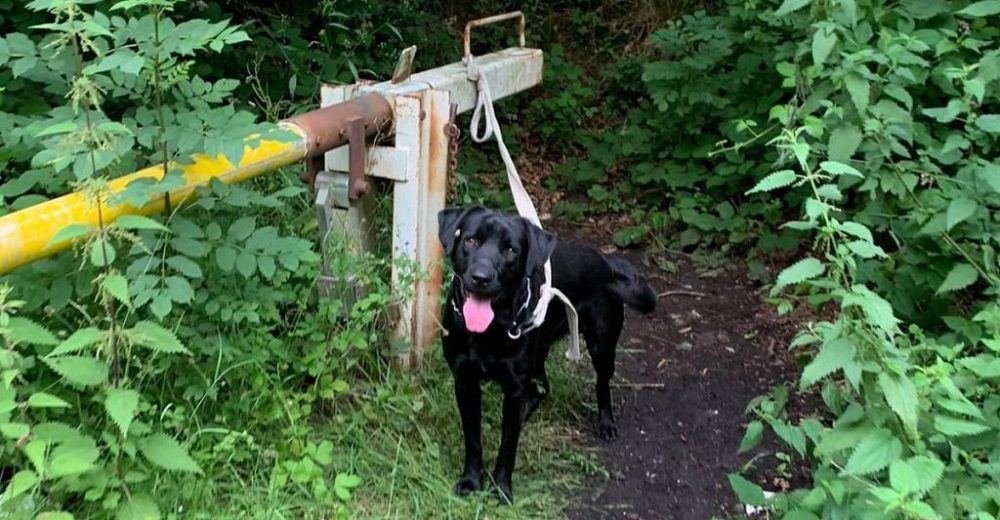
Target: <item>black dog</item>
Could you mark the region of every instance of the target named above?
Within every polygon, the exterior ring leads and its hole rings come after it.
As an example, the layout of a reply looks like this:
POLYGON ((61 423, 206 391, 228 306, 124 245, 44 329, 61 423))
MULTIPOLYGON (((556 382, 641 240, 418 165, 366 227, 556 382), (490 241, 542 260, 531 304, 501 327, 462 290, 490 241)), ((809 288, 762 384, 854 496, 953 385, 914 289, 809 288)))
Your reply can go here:
POLYGON ((569 332, 566 313, 560 300, 552 300, 542 326, 527 330, 543 282, 543 264, 551 257, 553 285, 568 296, 579 314, 579 325, 597 374, 598 434, 607 440, 617 435, 611 408, 609 384, 615 369, 615 350, 623 324, 623 303, 647 314, 656 307, 656 293, 632 264, 622 258, 608 257, 591 248, 558 243, 555 237, 523 218, 502 214, 480 207, 462 209, 445 209, 438 214, 439 236, 455 272, 443 315, 444 336, 442 341, 445 357, 452 371, 465 440, 465 467, 455 489, 459 495, 477 491, 482 488, 481 419, 481 383, 485 380, 498 382, 504 394, 501 444, 492 476, 499 492, 508 500, 512 499, 511 480, 521 428, 550 389, 544 365, 552 343, 569 332))

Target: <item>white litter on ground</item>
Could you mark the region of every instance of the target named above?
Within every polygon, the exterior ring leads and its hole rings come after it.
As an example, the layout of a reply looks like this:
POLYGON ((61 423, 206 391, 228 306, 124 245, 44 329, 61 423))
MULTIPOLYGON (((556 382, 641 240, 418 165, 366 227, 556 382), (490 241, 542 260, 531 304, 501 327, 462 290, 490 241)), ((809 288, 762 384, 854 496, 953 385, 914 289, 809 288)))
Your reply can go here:
MULTIPOLYGON (((768 513, 768 506, 761 506, 745 505, 745 511, 747 515, 752 517, 756 516, 765 515, 768 513)), ((764 490, 763 494, 766 500, 770 500, 775 494, 774 492, 764 490)))

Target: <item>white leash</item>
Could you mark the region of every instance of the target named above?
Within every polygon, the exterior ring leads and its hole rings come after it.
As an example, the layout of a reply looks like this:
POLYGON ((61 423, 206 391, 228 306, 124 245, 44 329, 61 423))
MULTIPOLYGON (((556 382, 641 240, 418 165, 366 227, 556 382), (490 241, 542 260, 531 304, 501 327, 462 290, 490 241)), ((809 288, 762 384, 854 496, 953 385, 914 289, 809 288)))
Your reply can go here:
MULTIPOLYGON (((495 136, 502 159, 506 168, 507 177, 518 214, 540 228, 542 227, 535 208, 519 177, 516 167, 504 142, 496 116, 488 83, 482 75, 471 54, 466 56, 469 80, 476 82, 478 91, 477 102, 470 125, 470 134, 474 142, 482 143, 495 136), (482 135, 477 134, 483 113, 485 113, 485 124, 482 135)), ((522 334, 541 326, 545 319, 548 307, 553 297, 559 298, 565 305, 570 332, 569 345, 566 355, 567 359, 576 360, 580 359, 580 344, 577 312, 567 296, 560 290, 552 286, 551 262, 547 258, 543 268, 544 278, 537 304, 531 316, 530 325, 522 330, 522 334)))

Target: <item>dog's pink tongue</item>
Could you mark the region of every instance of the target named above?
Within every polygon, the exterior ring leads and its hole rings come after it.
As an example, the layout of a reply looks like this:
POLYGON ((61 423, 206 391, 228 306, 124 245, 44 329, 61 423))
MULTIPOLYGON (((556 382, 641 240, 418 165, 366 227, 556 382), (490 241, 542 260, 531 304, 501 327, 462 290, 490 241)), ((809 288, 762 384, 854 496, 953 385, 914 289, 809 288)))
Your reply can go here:
POLYGON ((463 313, 467 330, 474 333, 482 333, 488 328, 494 317, 489 298, 481 298, 469 294, 463 306, 463 313))

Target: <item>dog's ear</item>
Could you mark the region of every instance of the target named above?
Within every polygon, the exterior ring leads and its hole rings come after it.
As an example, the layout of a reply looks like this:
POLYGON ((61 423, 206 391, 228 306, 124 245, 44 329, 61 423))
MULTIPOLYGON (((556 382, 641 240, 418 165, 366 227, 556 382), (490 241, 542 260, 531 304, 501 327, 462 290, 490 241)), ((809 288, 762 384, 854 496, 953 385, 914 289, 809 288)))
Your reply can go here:
POLYGON ((525 275, 529 277, 541 269, 548 260, 555 248, 556 242, 555 236, 551 233, 540 228, 532 223, 528 219, 522 219, 528 239, 528 249, 526 253, 525 275))
POLYGON ((439 229, 438 228, 439 239, 444 247, 446 256, 451 256, 455 245, 460 237, 458 236, 463 222, 468 216, 487 211, 485 207, 479 206, 464 208, 449 208, 439 211, 437 216, 439 229))

